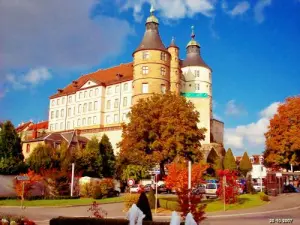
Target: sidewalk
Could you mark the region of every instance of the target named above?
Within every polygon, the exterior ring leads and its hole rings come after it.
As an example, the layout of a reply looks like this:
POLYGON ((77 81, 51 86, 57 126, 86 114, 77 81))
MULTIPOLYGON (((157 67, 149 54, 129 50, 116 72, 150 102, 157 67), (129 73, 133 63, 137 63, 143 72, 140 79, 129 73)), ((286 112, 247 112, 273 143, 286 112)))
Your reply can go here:
MULTIPOLYGON (((233 210, 213 212, 210 212, 206 213, 207 218, 208 217, 221 216, 232 215, 230 216, 244 214, 250 213, 248 214, 255 213, 260 213, 264 212, 266 213, 271 211, 284 210, 292 208, 299 207, 300 209, 300 193, 291 193, 289 194, 282 194, 276 197, 270 197, 270 202, 264 205, 247 209, 233 210)), ((152 216, 156 217, 167 217, 171 216, 171 213, 159 213, 152 216)))

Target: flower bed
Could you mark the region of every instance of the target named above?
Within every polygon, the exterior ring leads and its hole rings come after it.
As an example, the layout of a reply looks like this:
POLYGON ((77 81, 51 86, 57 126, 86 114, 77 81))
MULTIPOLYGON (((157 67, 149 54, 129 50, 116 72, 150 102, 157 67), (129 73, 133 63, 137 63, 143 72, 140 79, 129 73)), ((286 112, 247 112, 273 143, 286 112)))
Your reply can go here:
POLYGON ((1 215, 0 213, 0 225, 35 225, 36 223, 24 217, 8 215, 1 215))

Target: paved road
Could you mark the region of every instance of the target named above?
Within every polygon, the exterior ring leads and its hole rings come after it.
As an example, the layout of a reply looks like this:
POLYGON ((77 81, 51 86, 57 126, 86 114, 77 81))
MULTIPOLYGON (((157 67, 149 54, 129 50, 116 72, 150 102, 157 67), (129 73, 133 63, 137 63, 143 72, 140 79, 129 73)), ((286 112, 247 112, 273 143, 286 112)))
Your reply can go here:
MULTIPOLYGON (((244 210, 210 213, 205 216, 209 217, 201 224, 210 225, 227 225, 225 224, 235 225, 270 224, 270 219, 293 219, 293 224, 300 224, 300 194, 292 194, 273 198, 271 203, 263 206, 244 210), (298 206, 298 208, 294 207, 298 206)), ((46 225, 51 218, 60 216, 73 217, 91 216, 91 212, 88 212, 88 206, 79 206, 77 207, 51 208, 28 208, 24 210, 14 207, 9 208, 7 207, 0 207, 0 212, 18 215, 23 215, 37 222, 38 225, 46 225)), ((123 207, 123 203, 117 203, 113 204, 103 204, 102 208, 107 211, 109 217, 124 218, 126 213, 122 212, 123 207)), ((166 221, 170 221, 170 215, 165 215, 167 216, 154 217, 155 220, 166 221)))

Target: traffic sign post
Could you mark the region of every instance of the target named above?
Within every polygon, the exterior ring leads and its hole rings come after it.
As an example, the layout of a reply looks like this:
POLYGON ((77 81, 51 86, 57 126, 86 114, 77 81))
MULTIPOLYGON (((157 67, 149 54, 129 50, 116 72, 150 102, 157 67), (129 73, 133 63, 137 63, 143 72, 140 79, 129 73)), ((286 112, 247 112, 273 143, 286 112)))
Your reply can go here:
POLYGON ((224 211, 226 211, 226 195, 225 197, 226 193, 226 189, 225 191, 227 181, 226 183, 226 176, 223 176, 223 191, 224 205, 224 211))
POLYGON ((131 196, 131 185, 132 187, 135 183, 134 179, 131 179, 131 178, 127 180, 127 183, 129 187, 130 193, 131 196))
POLYGON ((21 209, 25 208, 24 207, 23 205, 24 203, 24 197, 25 185, 25 181, 29 181, 31 179, 27 176, 18 176, 16 177, 17 181, 21 181, 22 182, 22 186, 21 201, 21 209))

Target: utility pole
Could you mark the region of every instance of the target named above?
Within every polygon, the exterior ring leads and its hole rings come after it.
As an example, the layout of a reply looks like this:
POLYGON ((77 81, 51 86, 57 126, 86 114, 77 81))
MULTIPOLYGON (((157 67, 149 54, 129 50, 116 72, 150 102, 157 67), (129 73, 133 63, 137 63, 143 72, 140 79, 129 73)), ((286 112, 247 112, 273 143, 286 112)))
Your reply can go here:
POLYGON ((72 163, 72 170, 71 185, 71 197, 73 197, 74 182, 74 177, 75 163, 72 163))

